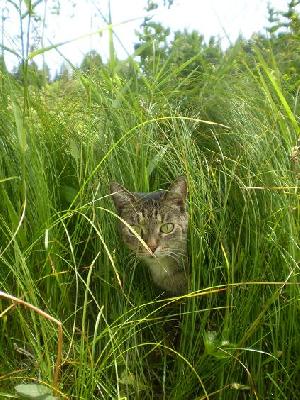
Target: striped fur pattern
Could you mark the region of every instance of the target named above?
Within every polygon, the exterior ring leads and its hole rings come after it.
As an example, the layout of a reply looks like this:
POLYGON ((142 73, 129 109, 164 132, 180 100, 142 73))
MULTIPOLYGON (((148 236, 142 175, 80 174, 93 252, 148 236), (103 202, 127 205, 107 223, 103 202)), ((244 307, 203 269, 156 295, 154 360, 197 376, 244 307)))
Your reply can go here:
POLYGON ((136 255, 140 259, 144 261, 149 267, 154 283, 171 294, 182 294, 187 292, 187 265, 186 261, 187 253, 186 249, 187 241, 188 215, 185 207, 187 192, 187 185, 185 177, 180 177, 172 183, 168 191, 163 191, 144 193, 129 192, 126 188, 115 182, 110 183, 110 188, 113 200, 119 215, 126 223, 120 222, 119 226, 121 235, 124 242, 136 255))

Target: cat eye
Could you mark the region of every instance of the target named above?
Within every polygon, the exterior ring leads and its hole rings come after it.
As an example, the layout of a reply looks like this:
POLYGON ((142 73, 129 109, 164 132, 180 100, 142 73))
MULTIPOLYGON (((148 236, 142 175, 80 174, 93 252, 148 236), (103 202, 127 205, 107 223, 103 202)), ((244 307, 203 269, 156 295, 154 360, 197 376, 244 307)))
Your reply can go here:
POLYGON ((174 224, 172 223, 166 223, 162 225, 161 224, 160 230, 162 233, 167 234, 171 233, 174 229, 174 224))
MULTIPOLYGON (((135 232, 137 234, 140 236, 142 235, 142 228, 138 225, 131 225, 131 227, 135 232)), ((134 235, 135 234, 131 231, 130 230, 130 234, 134 235)))

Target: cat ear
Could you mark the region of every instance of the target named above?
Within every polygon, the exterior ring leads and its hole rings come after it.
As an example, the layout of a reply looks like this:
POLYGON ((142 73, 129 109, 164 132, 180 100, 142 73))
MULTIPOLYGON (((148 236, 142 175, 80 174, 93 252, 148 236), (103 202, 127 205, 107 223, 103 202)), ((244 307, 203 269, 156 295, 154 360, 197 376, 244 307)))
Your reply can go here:
POLYGON ((164 194, 163 201, 164 203, 173 204, 177 205, 184 208, 185 206, 186 199, 187 195, 187 182, 185 177, 184 176, 180 176, 171 184, 168 191, 164 194))
POLYGON ((129 205, 135 202, 136 200, 135 196, 124 187, 118 183, 116 182, 111 182, 110 185, 110 192, 112 195, 113 200, 116 208, 120 210, 129 205))

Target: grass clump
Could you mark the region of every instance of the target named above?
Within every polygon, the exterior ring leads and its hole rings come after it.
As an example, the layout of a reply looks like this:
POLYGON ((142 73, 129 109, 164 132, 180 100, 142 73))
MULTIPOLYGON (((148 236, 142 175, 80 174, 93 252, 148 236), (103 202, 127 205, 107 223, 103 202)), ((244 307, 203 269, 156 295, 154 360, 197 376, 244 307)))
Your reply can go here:
MULTIPOLYGON (((229 52, 217 68, 207 69, 205 85, 196 69, 182 81, 183 67, 158 63, 151 76, 132 60, 128 62, 129 75, 123 68, 111 71, 109 65, 91 76, 78 70, 67 82, 58 81, 39 88, 19 84, 8 72, 1 72, 1 140, 2 154, 0 162, 0 277, 1 289, 47 312, 63 324, 64 344, 59 390, 62 398, 89 399, 245 399, 295 399, 299 398, 299 254, 299 203, 298 182, 290 167, 289 152, 298 134, 297 113, 292 106, 290 93, 285 92, 262 54, 257 52, 251 62, 238 46, 230 51, 239 53, 239 60, 234 62, 229 52), (191 292, 181 300, 160 298, 144 266, 136 262, 120 242, 107 185, 112 179, 125 183, 131 190, 145 191, 166 187, 170 180, 181 174, 187 175, 189 187, 189 260, 191 267, 191 292)), ((1 300, 0 376, 2 392, 11 393, 16 384, 33 379, 51 385, 57 344, 56 328, 32 313, 10 307, 8 302, 1 300)))

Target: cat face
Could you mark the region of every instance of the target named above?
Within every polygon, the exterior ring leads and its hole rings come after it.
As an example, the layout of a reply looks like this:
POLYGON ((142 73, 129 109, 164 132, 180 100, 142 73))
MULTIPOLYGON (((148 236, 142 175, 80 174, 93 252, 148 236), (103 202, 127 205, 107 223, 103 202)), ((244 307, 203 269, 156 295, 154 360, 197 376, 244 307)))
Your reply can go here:
POLYGON ((147 193, 134 193, 130 192, 118 183, 112 182, 110 188, 114 202, 119 215, 128 225, 121 222, 119 225, 122 238, 126 245, 140 258, 144 259, 156 257, 156 258, 169 257, 176 259, 186 254, 186 245, 188 218, 185 206, 187 191, 187 186, 185 178, 181 177, 172 183, 168 191, 153 192, 147 193))

